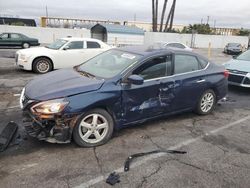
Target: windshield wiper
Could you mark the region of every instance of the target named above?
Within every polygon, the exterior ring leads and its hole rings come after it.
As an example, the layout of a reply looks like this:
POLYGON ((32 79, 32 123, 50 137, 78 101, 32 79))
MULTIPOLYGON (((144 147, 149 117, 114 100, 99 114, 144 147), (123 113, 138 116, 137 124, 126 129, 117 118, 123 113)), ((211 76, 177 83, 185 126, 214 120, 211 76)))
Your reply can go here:
POLYGON ((96 77, 96 76, 92 74, 85 71, 79 69, 79 67, 75 67, 75 70, 80 73, 80 74, 90 78, 92 78, 96 77))

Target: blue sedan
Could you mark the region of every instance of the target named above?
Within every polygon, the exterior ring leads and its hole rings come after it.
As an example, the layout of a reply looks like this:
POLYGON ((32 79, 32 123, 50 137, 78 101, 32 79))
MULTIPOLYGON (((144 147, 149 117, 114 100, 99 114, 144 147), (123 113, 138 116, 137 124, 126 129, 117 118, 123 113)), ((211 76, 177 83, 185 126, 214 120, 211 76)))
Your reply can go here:
POLYGON ((73 139, 79 146, 88 147, 98 146, 107 142, 112 136, 114 130, 126 127, 132 124, 138 124, 150 119, 182 112, 187 111, 194 111, 199 114, 204 115, 209 114, 214 108, 218 100, 226 96, 227 92, 227 82, 228 72, 223 67, 210 62, 205 58, 195 53, 174 49, 156 49, 142 46, 140 47, 127 47, 109 50, 71 69, 65 69, 56 71, 40 76, 27 84, 23 90, 21 95, 20 102, 24 117, 24 126, 29 135, 45 141, 59 143, 68 143, 73 139))

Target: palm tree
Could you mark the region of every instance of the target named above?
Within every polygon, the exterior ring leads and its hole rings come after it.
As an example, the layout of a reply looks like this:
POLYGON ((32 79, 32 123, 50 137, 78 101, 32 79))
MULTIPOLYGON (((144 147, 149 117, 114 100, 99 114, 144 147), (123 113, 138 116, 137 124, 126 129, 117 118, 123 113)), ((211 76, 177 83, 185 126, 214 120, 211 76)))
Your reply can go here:
POLYGON ((154 0, 152 0, 152 31, 154 31, 155 19, 155 4, 154 0))
POLYGON ((158 31, 162 32, 163 24, 164 19, 165 15, 166 8, 168 0, 165 0, 164 3, 161 17, 160 30, 158 31))
POLYGON ((169 31, 173 30, 172 29, 174 16, 176 3, 176 0, 173 0, 173 4, 172 7, 173 7, 171 19, 170 24, 169 31))

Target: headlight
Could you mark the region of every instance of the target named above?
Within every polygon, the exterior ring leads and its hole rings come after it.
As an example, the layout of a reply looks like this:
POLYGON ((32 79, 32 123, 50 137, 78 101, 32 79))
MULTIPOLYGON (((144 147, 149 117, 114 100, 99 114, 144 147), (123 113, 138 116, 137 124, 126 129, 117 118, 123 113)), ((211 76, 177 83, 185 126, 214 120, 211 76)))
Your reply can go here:
POLYGON ((61 112, 67 105, 69 102, 64 99, 54 99, 56 100, 51 100, 43 102, 41 102, 35 105, 31 108, 31 111, 35 113, 48 114, 53 114, 61 112))
POLYGON ((20 54, 19 59, 20 57, 20 60, 24 61, 28 61, 28 60, 30 56, 28 56, 24 54, 20 54))

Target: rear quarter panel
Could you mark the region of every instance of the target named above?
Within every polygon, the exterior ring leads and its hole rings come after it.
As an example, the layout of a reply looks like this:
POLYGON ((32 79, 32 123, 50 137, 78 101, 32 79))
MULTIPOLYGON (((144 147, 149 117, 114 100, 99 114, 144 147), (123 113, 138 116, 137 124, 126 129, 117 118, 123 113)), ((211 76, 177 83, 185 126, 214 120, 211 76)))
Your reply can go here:
POLYGON ((228 91, 228 81, 226 77, 225 78, 224 73, 225 69, 224 66, 219 65, 212 63, 211 62, 207 70, 206 71, 206 79, 208 88, 213 89, 217 97, 217 100, 219 100, 226 96, 228 91))

